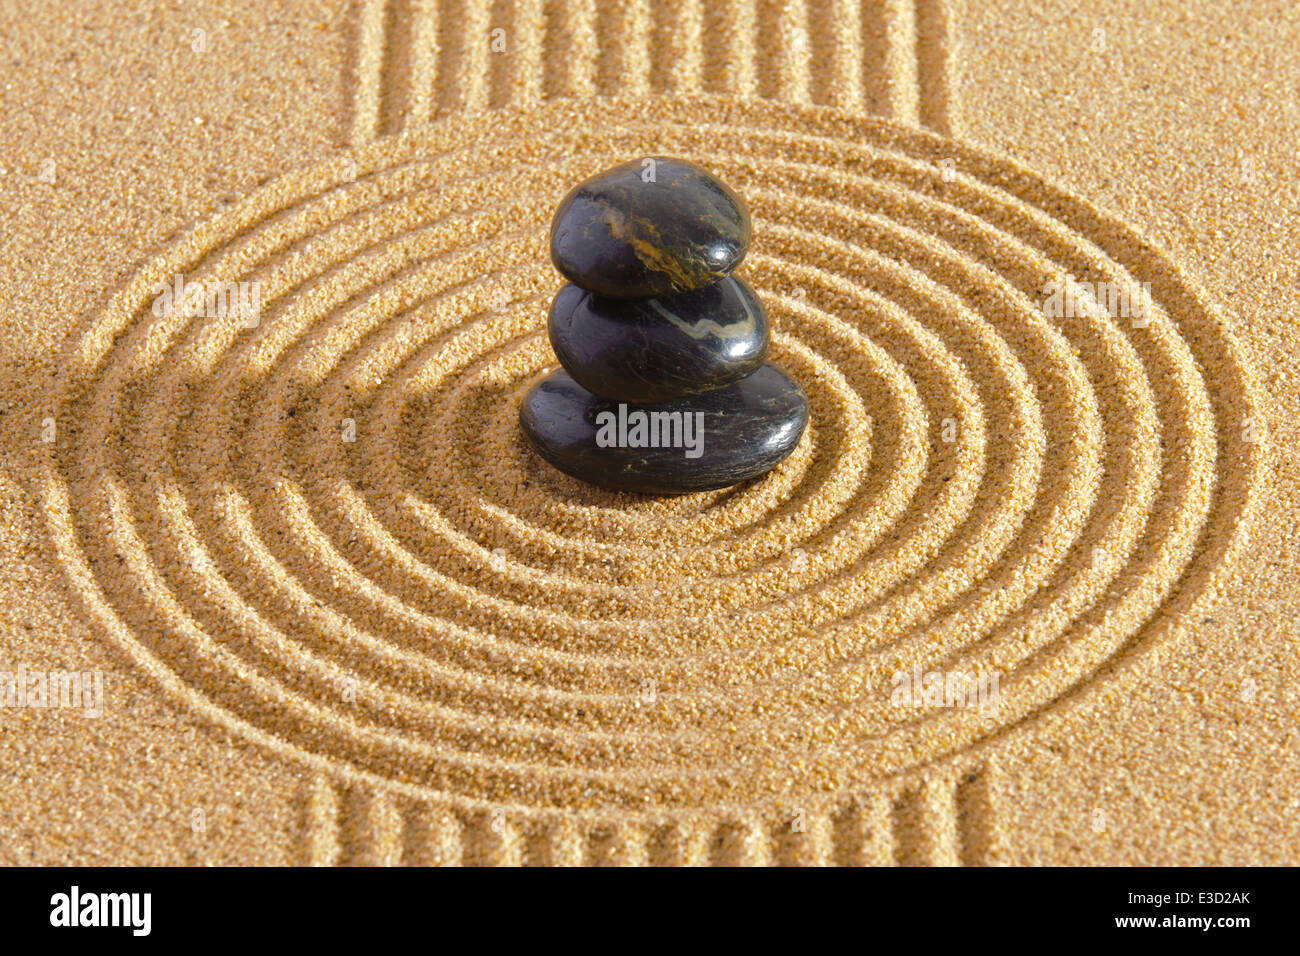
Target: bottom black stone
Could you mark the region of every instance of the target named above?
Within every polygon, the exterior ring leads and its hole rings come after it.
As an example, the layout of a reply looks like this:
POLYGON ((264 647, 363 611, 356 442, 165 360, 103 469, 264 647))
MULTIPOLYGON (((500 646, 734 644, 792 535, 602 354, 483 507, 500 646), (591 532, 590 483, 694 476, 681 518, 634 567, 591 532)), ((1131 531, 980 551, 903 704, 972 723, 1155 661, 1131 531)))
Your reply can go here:
POLYGON ((774 365, 765 364, 749 377, 717 390, 658 404, 631 405, 606 401, 583 389, 561 369, 536 384, 525 397, 520 414, 521 426, 537 453, 566 474, 609 489, 654 494, 678 494, 721 488, 764 474, 789 455, 800 440, 808 419, 807 401, 799 385, 774 365))

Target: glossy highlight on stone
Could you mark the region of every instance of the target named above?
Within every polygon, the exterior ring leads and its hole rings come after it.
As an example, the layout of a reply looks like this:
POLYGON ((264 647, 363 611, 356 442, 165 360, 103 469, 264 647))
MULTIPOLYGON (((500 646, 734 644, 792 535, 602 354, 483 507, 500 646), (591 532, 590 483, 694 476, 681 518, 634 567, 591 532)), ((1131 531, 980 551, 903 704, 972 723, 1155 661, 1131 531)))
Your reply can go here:
POLYGON ((749 376, 720 389, 664 403, 641 405, 606 401, 585 390, 564 370, 557 370, 533 386, 524 399, 519 418, 528 440, 542 457, 566 474, 612 490, 657 494, 679 494, 720 488, 762 475, 788 456, 798 444, 808 421, 808 403, 799 385, 774 365, 766 364, 749 376))
POLYGON ((550 342, 561 364, 580 385, 604 399, 634 403, 663 402, 725 386, 754 372, 762 363, 770 339, 766 313, 754 291, 741 281, 730 277, 689 292, 646 299, 617 299, 600 296, 570 284, 561 289, 552 303, 548 327, 550 342))
POLYGON ((701 166, 678 159, 651 157, 628 162, 585 180, 568 193, 559 204, 552 223, 550 245, 553 264, 572 284, 611 297, 642 298, 688 291, 708 284, 729 274, 743 259, 751 240, 751 221, 743 200, 701 166))

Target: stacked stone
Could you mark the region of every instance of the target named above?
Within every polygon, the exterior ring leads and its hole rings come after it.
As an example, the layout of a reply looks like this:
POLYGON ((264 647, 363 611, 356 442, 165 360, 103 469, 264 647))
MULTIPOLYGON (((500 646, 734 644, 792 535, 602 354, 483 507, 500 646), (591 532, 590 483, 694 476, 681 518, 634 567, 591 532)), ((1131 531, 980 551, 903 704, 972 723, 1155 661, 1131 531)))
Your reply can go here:
POLYGON ((623 164, 578 184, 560 203, 551 226, 551 254, 554 265, 571 282, 557 293, 549 314, 549 339, 562 367, 532 387, 520 410, 522 428, 536 450, 560 471, 606 488, 655 494, 675 494, 724 487, 763 474, 787 457, 798 443, 808 420, 807 402, 800 387, 780 369, 763 361, 769 344, 769 326, 763 306, 750 286, 729 274, 741 263, 751 241, 751 222, 743 200, 703 168, 679 159, 653 158, 623 164))

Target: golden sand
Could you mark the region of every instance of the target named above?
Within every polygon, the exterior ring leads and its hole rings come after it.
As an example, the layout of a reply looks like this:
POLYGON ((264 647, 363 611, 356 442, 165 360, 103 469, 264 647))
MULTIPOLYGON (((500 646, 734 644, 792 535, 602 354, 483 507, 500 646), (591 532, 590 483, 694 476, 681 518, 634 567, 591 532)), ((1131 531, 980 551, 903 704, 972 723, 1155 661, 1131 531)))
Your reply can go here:
MULTIPOLYGON (((141 19, 177 44, 166 71, 147 64, 144 37, 120 32, 87 48, 74 18, 39 26, 0 22, 32 62, 17 69, 1 159, 15 224, 0 259, 8 311, 4 397, 3 670, 103 670, 104 715, 32 707, 0 710, 9 862, 616 863, 1126 863, 1298 861, 1292 594, 1294 383, 1279 364, 1295 335, 1276 303, 1296 295, 1258 268, 1205 269, 1204 261, 1263 244, 1281 271, 1296 237, 1258 177, 1294 198, 1295 163, 1276 124, 1187 120, 1186 137, 1219 136, 1223 170, 1171 170, 1133 159, 1159 155, 1160 112, 1082 155, 1061 149, 1061 124, 1117 109, 1113 88, 1043 57, 1013 24, 974 3, 693 4, 304 4, 287 27, 236 3, 212 25, 168 10, 141 19), (750 202, 756 242, 742 269, 774 320, 774 356, 809 393, 812 423, 796 454, 759 483, 671 500, 613 495, 563 476, 532 455, 517 429, 518 402, 553 363, 543 324, 557 281, 545 249, 550 210, 573 182, 618 161, 655 152, 703 162, 750 202), (897 698, 898 675, 984 675, 999 691, 989 707, 897 698), (259 311, 158 305, 159 288, 254 289, 259 311), (1133 295, 1121 314, 1043 304, 1078 283, 1133 295), (148 95, 85 86, 113 57, 148 95), (1023 114, 1061 84, 1070 89, 1029 133, 1023 114), (38 70, 70 51, 73 65, 50 82, 38 70), (260 69, 280 79, 268 90, 242 79, 260 69), (1246 210, 1215 214, 1228 195, 1246 210)), ((1145 81, 1206 99, 1172 25, 1222 41, 1244 12, 1147 23, 1162 45, 1145 81)), ((1133 37, 1061 0, 1026 26, 1122 51, 1133 37)), ((1224 82, 1223 100, 1300 71, 1292 53, 1224 82)))

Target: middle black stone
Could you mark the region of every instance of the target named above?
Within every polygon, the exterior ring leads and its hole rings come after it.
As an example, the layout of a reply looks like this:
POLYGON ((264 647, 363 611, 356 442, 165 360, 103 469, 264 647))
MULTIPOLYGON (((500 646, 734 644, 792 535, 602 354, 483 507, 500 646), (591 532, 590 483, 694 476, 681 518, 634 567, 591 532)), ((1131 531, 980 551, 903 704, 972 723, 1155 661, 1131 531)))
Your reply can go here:
POLYGON ((750 375, 762 365, 769 341, 769 326, 763 306, 753 291, 742 281, 729 277, 689 292, 642 299, 618 299, 601 296, 570 284, 561 289, 551 305, 548 327, 550 342, 561 364, 577 383, 596 395, 614 402, 656 403, 715 390, 750 375))

